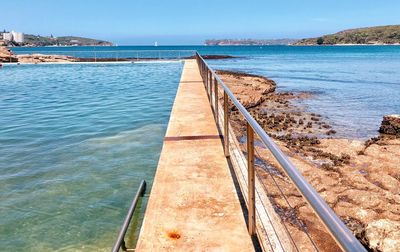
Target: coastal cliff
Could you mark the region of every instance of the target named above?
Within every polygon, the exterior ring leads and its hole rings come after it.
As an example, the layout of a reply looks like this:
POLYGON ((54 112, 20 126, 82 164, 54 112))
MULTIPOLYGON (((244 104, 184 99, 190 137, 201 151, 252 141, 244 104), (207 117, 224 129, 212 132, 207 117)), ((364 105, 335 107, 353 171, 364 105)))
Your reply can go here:
POLYGON ((400 44, 400 25, 389 25, 387 26, 381 26, 351 29, 338 32, 338 33, 326 35, 320 37, 301 39, 292 45, 335 45, 358 44, 385 45, 396 44, 400 44))
MULTIPOLYGON (((313 95, 308 93, 279 93, 275 91, 276 83, 266 77, 226 71, 218 71, 220 76, 240 101, 263 128, 275 141, 305 177, 365 246, 371 251, 397 251, 400 246, 400 172, 398 167, 400 154, 400 139, 393 134, 387 134, 398 128, 398 117, 385 117, 383 124, 386 133, 367 141, 338 138, 334 138, 336 131, 321 115, 307 111, 293 100, 312 99, 313 95)), ((307 232, 317 245, 325 251, 337 251, 334 242, 330 242, 331 238, 319 220, 290 181, 280 166, 268 150, 260 144, 256 144, 256 168, 263 182, 268 188, 268 193, 276 211, 287 225, 300 247, 307 246, 308 241, 307 232)), ((231 123, 239 142, 246 136, 246 123, 237 111, 231 106, 231 123)))

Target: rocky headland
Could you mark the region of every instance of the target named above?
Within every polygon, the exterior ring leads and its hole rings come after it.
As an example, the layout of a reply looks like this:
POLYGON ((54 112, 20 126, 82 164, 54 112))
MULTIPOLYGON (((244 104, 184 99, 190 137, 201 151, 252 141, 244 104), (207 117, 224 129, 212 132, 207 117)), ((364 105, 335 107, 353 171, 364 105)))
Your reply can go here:
POLYGON ((334 34, 322 35, 324 36, 313 38, 308 38, 297 41, 292 45, 400 45, 400 25, 388 25, 386 26, 364 27, 365 28, 350 29, 338 32, 334 34))
MULTIPOLYGON (((399 116, 389 116, 384 118, 379 134, 377 128, 377 136, 367 141, 335 138, 336 131, 321 115, 307 111, 294 100, 312 99, 313 94, 305 93, 280 93, 275 91, 276 83, 262 76, 226 71, 217 71, 220 76, 250 113, 288 156, 303 175, 342 219, 369 251, 400 251, 400 159, 399 116)), ((256 166, 257 172, 263 182, 268 188, 268 194, 277 212, 287 225, 295 240, 306 249, 309 243, 308 233, 318 247, 325 251, 337 251, 337 247, 321 223, 268 150, 260 143, 256 143, 256 166)), ((239 141, 243 143, 243 150, 245 151, 246 123, 234 107, 230 105, 231 115, 231 123, 239 141)))

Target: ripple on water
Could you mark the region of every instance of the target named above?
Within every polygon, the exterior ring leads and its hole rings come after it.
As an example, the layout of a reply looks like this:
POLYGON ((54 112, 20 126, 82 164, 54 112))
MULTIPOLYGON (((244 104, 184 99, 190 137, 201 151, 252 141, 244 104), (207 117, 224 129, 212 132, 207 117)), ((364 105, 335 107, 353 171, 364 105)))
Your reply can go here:
MULTIPOLYGON (((129 65, 80 66, 76 65, 7 67, 0 71, 0 237, 0 247, 5 251, 21 250, 38 251, 109 251, 136 189, 142 179, 146 179, 150 185, 155 171, 169 117, 179 80, 181 68, 180 64, 140 66, 133 64, 129 65)), ((141 216, 135 216, 134 222, 139 220, 141 216)))

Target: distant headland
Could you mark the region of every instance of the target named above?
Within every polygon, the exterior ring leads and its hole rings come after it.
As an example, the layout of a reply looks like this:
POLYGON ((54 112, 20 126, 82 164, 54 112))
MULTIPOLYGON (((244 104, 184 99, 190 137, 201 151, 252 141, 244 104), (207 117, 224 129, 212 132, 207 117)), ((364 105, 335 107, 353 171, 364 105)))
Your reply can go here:
POLYGON ((11 47, 22 46, 34 47, 41 46, 111 46, 114 44, 107 41, 81 37, 73 36, 68 36, 54 37, 53 35, 47 36, 36 35, 26 34, 19 32, 12 31, 10 32, 4 31, 0 33, 0 39, 3 39, 7 46, 11 47))
POLYGON ((254 45, 258 46, 267 45, 400 45, 400 25, 388 25, 386 26, 380 26, 350 29, 341 31, 334 34, 323 35, 319 37, 299 39, 222 39, 209 39, 204 42, 205 45, 213 46, 238 45, 254 45))
POLYGON ((294 39, 210 39, 205 41, 205 45, 213 46, 218 45, 269 45, 286 45, 294 43, 298 40, 294 39))
POLYGON ((400 45, 400 25, 389 25, 387 26, 380 26, 360 28, 354 29, 350 29, 338 32, 334 34, 324 35, 320 37, 301 39, 292 45, 400 45))

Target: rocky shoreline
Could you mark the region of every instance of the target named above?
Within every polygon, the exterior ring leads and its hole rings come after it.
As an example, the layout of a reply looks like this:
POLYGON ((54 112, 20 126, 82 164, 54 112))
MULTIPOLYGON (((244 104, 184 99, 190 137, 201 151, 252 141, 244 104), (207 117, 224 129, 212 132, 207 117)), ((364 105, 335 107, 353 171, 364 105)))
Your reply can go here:
MULTIPOLYGON (((17 55, 15 54, 5 46, 4 42, 0 41, 0 63, 28 63, 32 64, 45 63, 57 63, 80 62, 109 62, 139 61, 145 61, 164 60, 161 58, 153 57, 141 58, 143 57, 120 58, 82 58, 63 55, 51 54, 52 55, 44 54, 21 54, 17 55)), ((204 59, 212 60, 221 59, 229 59, 236 58, 238 57, 227 55, 203 55, 204 59)), ((190 57, 185 57, 182 59, 194 59, 194 55, 190 57)))
MULTIPOLYGON (((336 131, 322 115, 307 111, 293 101, 312 98, 314 94, 306 93, 276 92, 277 83, 265 77, 246 73, 227 71, 217 71, 219 75, 239 100, 263 128, 276 142, 300 171, 366 247, 371 251, 397 251, 400 245, 400 117, 395 115, 386 116, 383 120, 378 136, 366 141, 335 138, 336 131)), ((261 180, 268 188, 268 193, 271 201, 297 242, 307 251, 308 233, 319 247, 325 251, 337 251, 337 247, 321 223, 290 181, 268 150, 260 144, 256 144, 256 168, 261 180)), ((0 43, 0 62, 40 63, 45 62, 103 62, 116 61, 115 58, 77 58, 68 56, 35 54, 29 55, 15 55, 0 43)), ((245 143, 246 123, 232 104, 230 108, 232 126, 240 142, 245 143)), ((119 58, 118 61, 159 60, 147 58, 119 58)), ((205 59, 224 59, 233 57, 209 55, 205 59)))
MULTIPOLYGON (((218 71, 219 75, 249 112, 290 158, 295 165, 366 247, 371 251, 399 251, 400 243, 400 138, 395 134, 382 134, 367 141, 343 139, 335 138, 336 131, 321 115, 307 111, 293 101, 297 99, 310 99, 314 95, 307 93, 279 93, 275 91, 277 83, 262 76, 226 71, 218 71)), ((270 198, 277 212, 287 224, 295 239, 305 246, 309 242, 305 230, 313 239, 316 244, 325 251, 336 251, 337 248, 332 240, 321 223, 307 204, 302 198, 268 150, 260 144, 256 144, 256 169, 262 181, 268 188, 270 198)), ((230 105, 231 115, 231 123, 240 142, 245 143, 246 124, 234 107, 230 105)), ((398 120, 392 117, 384 119, 382 133, 397 132, 398 120)))

